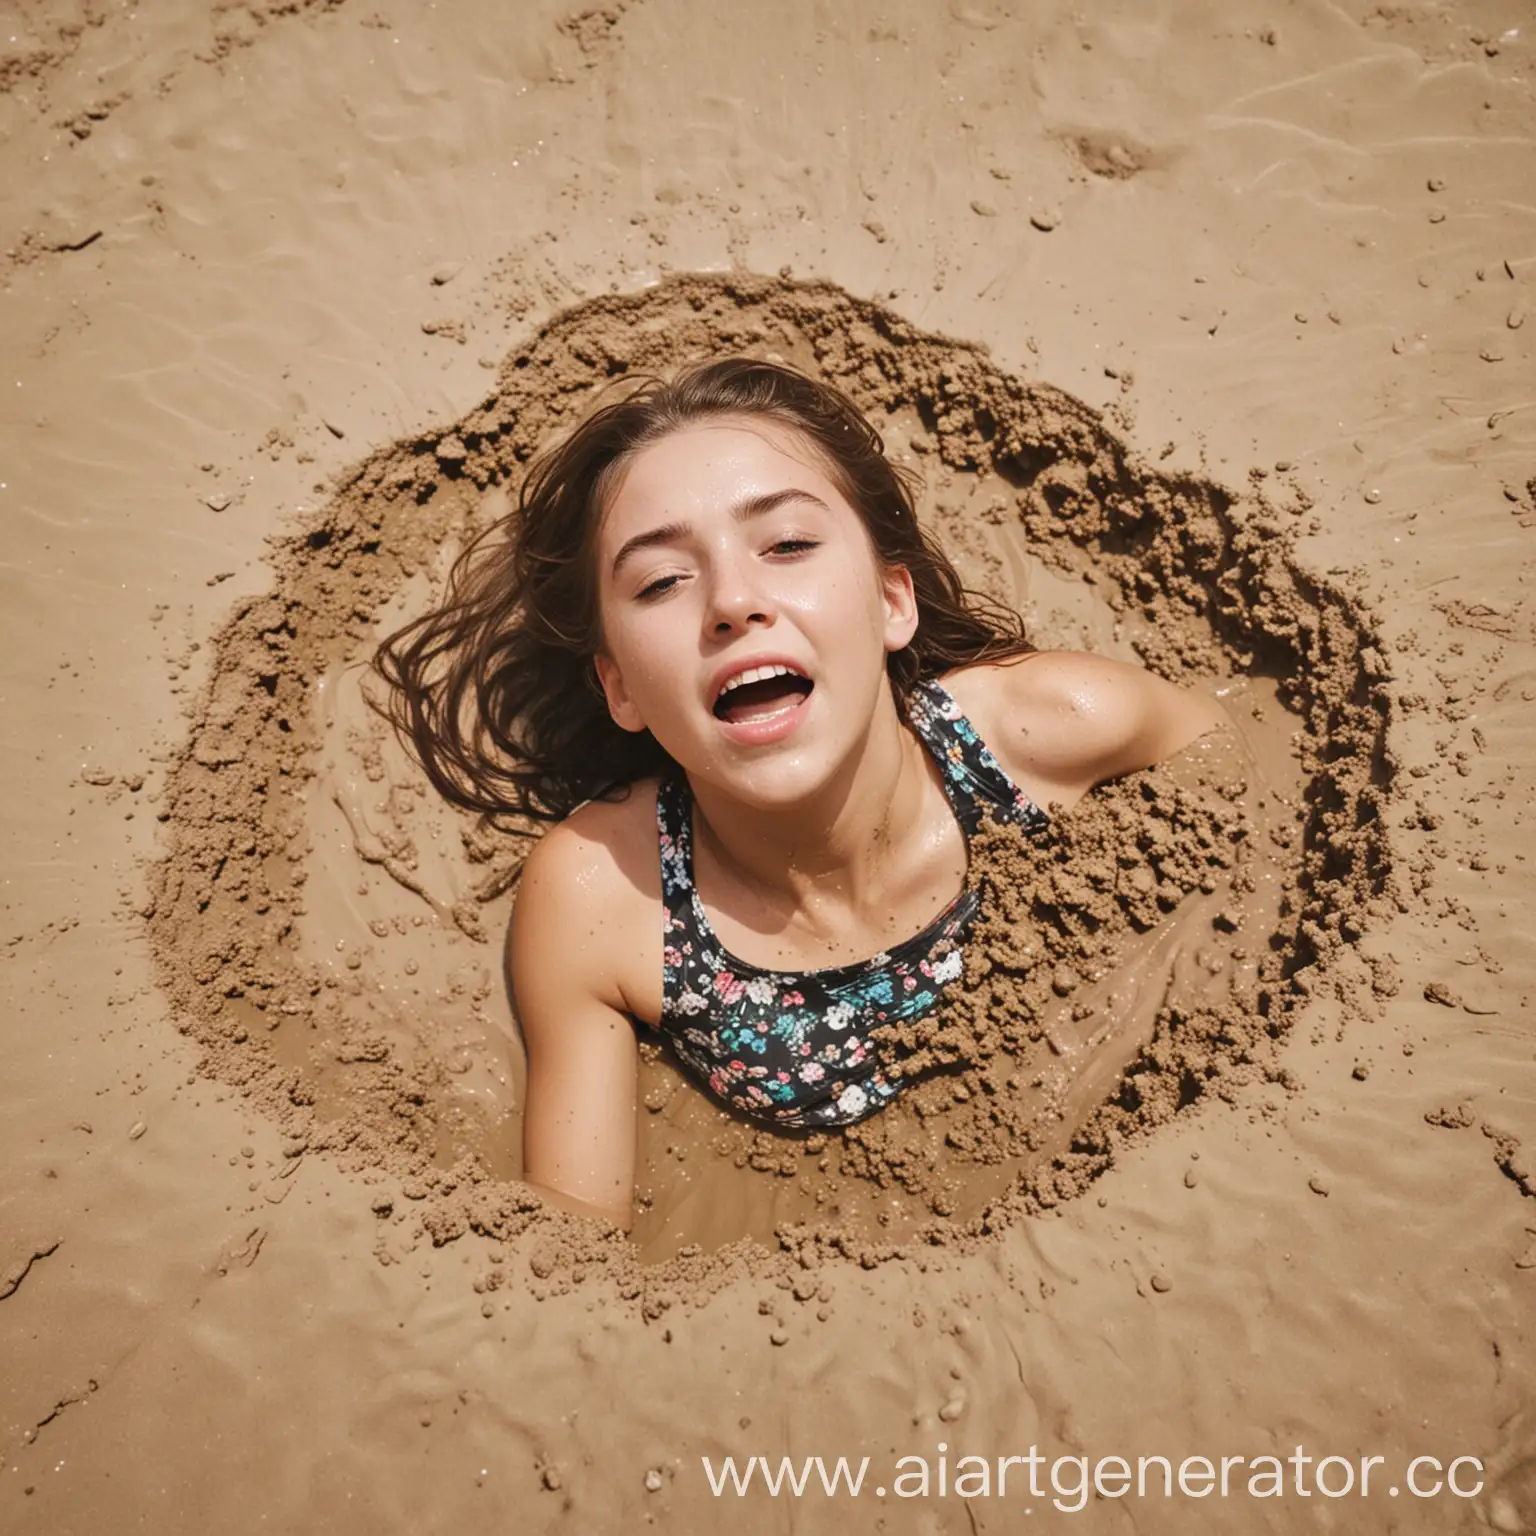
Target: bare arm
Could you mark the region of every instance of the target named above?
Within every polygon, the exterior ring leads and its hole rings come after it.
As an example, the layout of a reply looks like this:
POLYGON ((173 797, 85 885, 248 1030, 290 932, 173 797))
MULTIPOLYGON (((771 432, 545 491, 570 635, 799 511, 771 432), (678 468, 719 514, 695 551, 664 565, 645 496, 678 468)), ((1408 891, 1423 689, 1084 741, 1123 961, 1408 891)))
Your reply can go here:
POLYGON ((559 1208, 612 1221, 627 1229, 633 1218, 638 1057, 635 1036, 611 973, 612 938, 604 923, 602 851, 562 824, 552 829, 532 851, 523 870, 508 939, 508 972, 529 1059, 523 1127, 525 1180, 559 1208))
POLYGON ((1216 699, 1175 685, 1135 665, 1083 652, 1044 652, 1001 670, 999 743, 1005 756, 1004 765, 1039 802, 1071 806, 1098 783, 1150 766, 1174 754, 1208 732, 1233 723, 1216 699))

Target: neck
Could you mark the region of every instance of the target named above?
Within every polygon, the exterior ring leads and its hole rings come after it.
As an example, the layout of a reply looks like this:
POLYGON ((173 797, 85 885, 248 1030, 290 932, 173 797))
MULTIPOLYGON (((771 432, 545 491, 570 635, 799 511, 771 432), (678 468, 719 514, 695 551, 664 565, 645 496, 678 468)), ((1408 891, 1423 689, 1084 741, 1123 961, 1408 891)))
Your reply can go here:
POLYGON ((920 808, 927 789, 927 748, 902 726, 889 686, 882 688, 874 719, 861 747, 814 798, 786 807, 767 810, 740 805, 705 785, 692 785, 698 813, 694 837, 715 863, 763 893, 803 907, 809 894, 853 905, 880 898, 884 875, 897 860, 903 836, 921 825, 920 808))

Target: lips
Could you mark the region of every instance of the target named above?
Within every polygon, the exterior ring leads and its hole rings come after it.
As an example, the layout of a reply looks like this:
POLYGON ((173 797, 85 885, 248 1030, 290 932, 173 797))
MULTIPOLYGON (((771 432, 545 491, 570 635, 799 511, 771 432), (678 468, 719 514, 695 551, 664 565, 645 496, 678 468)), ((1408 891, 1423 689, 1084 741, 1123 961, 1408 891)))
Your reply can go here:
POLYGON ((711 712, 729 738, 741 744, 756 744, 780 738, 799 724, 815 685, 801 665, 785 657, 757 657, 740 659, 719 669, 711 686, 711 712))
POLYGON ((708 706, 717 718, 723 718, 725 711, 753 697, 770 696, 788 690, 807 693, 814 684, 807 669, 789 657, 778 655, 760 655, 753 657, 743 657, 721 665, 712 677, 706 696, 708 706))
POLYGON ((719 729, 729 741, 742 746, 762 746, 785 738, 799 727, 812 708, 812 693, 807 693, 787 699, 778 707, 768 712, 737 720, 723 718, 719 722, 719 729))

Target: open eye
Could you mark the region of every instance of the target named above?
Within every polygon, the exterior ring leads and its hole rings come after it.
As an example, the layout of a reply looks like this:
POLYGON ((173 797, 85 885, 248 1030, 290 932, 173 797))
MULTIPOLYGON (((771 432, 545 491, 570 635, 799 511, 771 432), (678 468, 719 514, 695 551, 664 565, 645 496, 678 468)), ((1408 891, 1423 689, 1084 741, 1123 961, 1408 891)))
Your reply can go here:
POLYGON ((797 552, 817 547, 819 541, 802 538, 789 537, 775 542, 770 548, 775 552, 797 552))

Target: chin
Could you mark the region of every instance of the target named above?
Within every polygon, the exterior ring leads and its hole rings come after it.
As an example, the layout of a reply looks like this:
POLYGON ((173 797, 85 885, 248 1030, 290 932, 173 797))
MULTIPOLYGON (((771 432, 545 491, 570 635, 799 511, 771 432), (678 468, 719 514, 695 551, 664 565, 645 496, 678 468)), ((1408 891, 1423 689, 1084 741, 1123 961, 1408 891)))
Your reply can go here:
POLYGON ((832 764, 809 760, 807 754, 796 754, 778 762, 766 761, 752 765, 744 771, 721 775, 720 785, 742 803, 763 811, 787 810, 810 800, 823 790, 833 776, 832 764))

